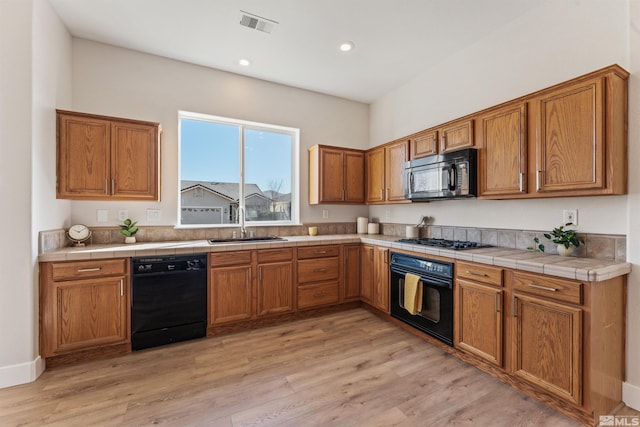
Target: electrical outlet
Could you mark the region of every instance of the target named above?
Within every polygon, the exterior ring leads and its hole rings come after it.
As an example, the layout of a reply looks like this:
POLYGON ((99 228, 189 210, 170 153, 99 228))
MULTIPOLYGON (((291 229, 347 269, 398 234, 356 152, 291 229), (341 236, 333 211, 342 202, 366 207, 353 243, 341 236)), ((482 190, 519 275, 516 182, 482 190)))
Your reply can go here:
POLYGON ((127 219, 129 217, 128 210, 119 210, 118 213, 118 219, 119 221, 123 221, 127 219))
POLYGON ((322 212, 322 218, 324 219, 328 219, 329 217, 329 210, 323 209, 322 212))
POLYGON ((161 218, 161 211, 158 209, 147 209, 147 221, 152 222, 159 222, 161 218))
POLYGON ((563 225, 569 223, 573 224, 575 226, 579 225, 578 224, 577 209, 574 209, 570 210, 563 210, 563 225))

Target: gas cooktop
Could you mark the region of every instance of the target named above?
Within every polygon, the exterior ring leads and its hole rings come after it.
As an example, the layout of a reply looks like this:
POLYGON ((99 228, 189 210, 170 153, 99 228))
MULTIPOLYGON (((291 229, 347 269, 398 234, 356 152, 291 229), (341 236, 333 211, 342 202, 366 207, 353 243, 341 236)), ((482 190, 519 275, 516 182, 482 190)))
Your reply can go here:
POLYGON ((457 250, 474 249, 480 248, 493 247, 490 245, 483 245, 476 242, 470 241, 465 241, 441 239, 429 238, 409 238, 397 240, 397 242, 421 245, 440 248, 447 249, 457 250))

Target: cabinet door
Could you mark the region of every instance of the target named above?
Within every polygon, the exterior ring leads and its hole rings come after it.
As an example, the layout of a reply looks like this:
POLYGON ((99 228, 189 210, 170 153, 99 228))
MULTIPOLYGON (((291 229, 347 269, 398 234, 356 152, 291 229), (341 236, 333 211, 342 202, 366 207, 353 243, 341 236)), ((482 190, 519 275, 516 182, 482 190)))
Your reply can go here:
POLYGON ((345 301, 358 300, 360 296, 360 245, 344 245, 343 272, 343 300, 345 301))
POLYGON ((404 177, 405 163, 408 159, 409 151, 409 141, 400 141, 385 148, 385 178, 386 192, 385 196, 387 201, 405 201, 405 192, 404 177))
POLYGON ((515 375, 548 391, 562 398, 577 404, 582 404, 582 309, 520 294, 513 293, 513 367, 515 375))
POLYGON ((344 193, 344 151, 326 148, 321 148, 319 153, 320 157, 320 203, 339 202, 343 201, 344 193))
POLYGON ((388 249, 384 248, 376 247, 374 249, 374 276, 373 299, 373 305, 386 313, 390 313, 390 291, 389 278, 388 249))
POLYGON ((365 199, 364 192, 364 153, 350 152, 348 151, 344 153, 344 201, 351 203, 364 203, 365 199))
POLYGON ((361 274, 360 295, 363 301, 370 303, 373 301, 374 272, 374 260, 375 250, 373 246, 365 245, 361 247, 361 274))
POLYGON ((444 153, 474 146, 473 123, 473 119, 458 121, 440 129, 440 153, 444 153))
POLYGON ((365 157, 366 177, 367 181, 366 190, 367 195, 366 200, 367 203, 377 203, 384 202, 385 198, 384 190, 385 170, 385 152, 384 147, 382 147, 366 152, 365 157))
POLYGON ((210 317, 210 324, 213 325, 249 319, 253 317, 252 302, 252 272, 251 266, 238 266, 232 267, 214 268, 210 270, 209 299, 210 317))
POLYGON ((438 148, 437 139, 437 130, 432 130, 418 135, 414 137, 410 140, 411 160, 413 160, 424 157, 437 154, 438 153, 437 148, 438 148))
POLYGON ((537 133, 536 149, 537 153, 537 192, 546 192, 570 190, 601 189, 605 187, 604 154, 604 137, 603 78, 598 78, 567 87, 552 93, 538 100, 537 133))
POLYGON ((128 309, 128 285, 125 277, 110 277, 54 283, 56 304, 54 310, 54 324, 53 331, 55 343, 52 354, 44 354, 46 356, 103 345, 125 343, 129 341, 128 309))
POLYGON ((293 310, 293 266, 292 262, 279 262, 281 263, 263 264, 258 266, 257 299, 257 315, 260 316, 278 313, 288 312, 293 310))
POLYGON ((110 166, 110 147, 111 129, 109 121, 95 118, 81 117, 58 113, 57 118, 58 135, 57 142, 57 198, 104 198, 109 194, 110 166))
POLYGON ((518 105, 487 114, 479 118, 479 130, 481 147, 479 151, 479 196, 500 196, 527 193, 527 180, 526 109, 526 103, 518 105))
POLYGON ((456 331, 454 338, 454 345, 478 356, 497 366, 502 366, 502 338, 503 334, 502 321, 502 299, 503 291, 493 287, 477 284, 463 280, 457 280, 455 294, 455 320, 454 324, 456 331))
POLYGON ((111 191, 112 197, 120 199, 145 200, 158 200, 159 191, 158 186, 158 131, 157 127, 148 126, 123 122, 113 122, 111 126, 111 135, 112 139, 111 150, 111 191))

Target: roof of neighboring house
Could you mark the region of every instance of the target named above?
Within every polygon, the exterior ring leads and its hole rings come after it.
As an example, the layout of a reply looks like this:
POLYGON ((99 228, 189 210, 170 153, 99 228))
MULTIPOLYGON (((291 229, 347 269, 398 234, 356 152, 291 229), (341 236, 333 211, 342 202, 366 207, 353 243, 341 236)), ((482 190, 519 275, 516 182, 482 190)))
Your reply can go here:
MULTIPOLYGON (((200 187, 221 195, 229 199, 237 201, 239 197, 239 184, 236 182, 219 182, 201 181, 181 180, 181 192, 188 191, 196 187, 200 187)), ((246 197, 253 194, 257 194, 264 197, 264 194, 257 184, 246 183, 245 186, 246 197)))
POLYGON ((272 201, 277 202, 290 202, 291 200, 291 193, 280 193, 276 191, 271 190, 267 190, 263 192, 265 196, 271 199, 272 201))

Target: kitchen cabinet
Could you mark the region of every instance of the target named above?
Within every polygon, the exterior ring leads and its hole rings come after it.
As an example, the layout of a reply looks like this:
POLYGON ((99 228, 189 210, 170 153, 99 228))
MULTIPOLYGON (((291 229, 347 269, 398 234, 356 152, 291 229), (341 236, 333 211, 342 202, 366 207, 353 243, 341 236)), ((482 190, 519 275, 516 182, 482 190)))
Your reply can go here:
POLYGON ((209 277, 209 326, 246 320, 254 318, 253 297, 253 286, 252 281, 253 275, 252 256, 251 251, 241 251, 237 252, 211 253, 209 257, 210 272, 209 277))
POLYGON ((490 266, 464 262, 457 262, 454 298, 454 346, 481 358, 494 365, 502 367, 503 345, 503 290, 502 269, 490 266))
POLYGON ((158 123, 95 115, 61 110, 57 110, 57 198, 62 199, 95 200, 130 200, 153 201, 159 200, 159 144, 161 129, 158 123))
POLYGON ((365 159, 367 198, 366 202, 369 204, 380 203, 399 203, 410 202, 404 198, 404 176, 405 162, 409 160, 409 139, 402 139, 368 151, 365 154, 365 159))
POLYGON ((360 294, 363 301, 376 308, 388 314, 390 313, 389 257, 389 251, 387 248, 369 245, 363 245, 361 249, 361 279, 360 294))
POLYGON ((478 124, 478 137, 480 148, 478 154, 479 169, 478 196, 503 196, 523 194, 527 192, 527 128, 526 103, 518 103, 509 106, 490 111, 481 115, 477 120, 478 124))
POLYGON ((309 204, 316 204, 330 203, 335 204, 363 204, 365 199, 364 190, 364 151, 344 148, 317 145, 309 149, 309 204))
POLYGON ((314 246, 297 248, 297 305, 298 309, 303 309, 338 303, 340 299, 340 245, 327 245, 325 246, 314 246))
POLYGON ((469 148, 474 146, 474 138, 473 119, 467 118, 448 123, 438 130, 440 137, 440 143, 439 152, 443 153, 455 151, 465 148, 469 148))
POLYGON ((258 271, 257 292, 257 317, 273 314, 293 311, 293 249, 286 249, 262 250, 257 251, 257 267, 258 271))
POLYGON ((424 131, 410 137, 410 156, 411 160, 438 154, 438 132, 434 129, 429 129, 431 130, 424 131))
POLYGON ((249 320, 269 315, 289 312, 293 310, 293 250, 289 248, 249 251, 240 251, 213 253, 209 255, 210 274, 209 279, 209 326, 249 320), (258 275, 253 275, 256 270, 258 275))
POLYGON ((352 245, 343 245, 343 293, 342 298, 343 302, 356 301, 360 300, 360 244, 356 244, 352 245))
POLYGON ((42 357, 46 358, 94 349, 99 349, 117 345, 125 345, 125 351, 130 344, 129 289, 129 264, 127 259, 120 258, 107 260, 89 261, 41 263, 40 299, 40 350, 42 357))
POLYGON ((627 72, 617 66, 611 66, 485 111, 477 115, 479 158, 479 197, 495 199, 530 198, 627 194, 627 72))

